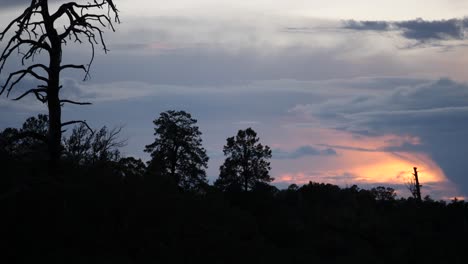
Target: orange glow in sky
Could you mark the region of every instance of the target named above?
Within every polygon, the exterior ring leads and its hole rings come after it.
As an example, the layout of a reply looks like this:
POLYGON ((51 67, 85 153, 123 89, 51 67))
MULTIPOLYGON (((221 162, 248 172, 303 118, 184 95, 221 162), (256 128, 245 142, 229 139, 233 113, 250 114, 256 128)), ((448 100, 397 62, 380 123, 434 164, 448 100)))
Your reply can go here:
POLYGON ((354 151, 344 151, 343 155, 347 157, 351 161, 355 161, 355 166, 350 168, 349 172, 357 176, 356 180, 359 182, 364 182, 373 183, 371 182, 381 183, 404 184, 410 178, 413 171, 412 167, 418 167, 420 180, 422 182, 435 183, 448 181, 442 171, 427 155, 410 153, 400 153, 396 154, 380 152, 372 153, 357 153, 354 151))
MULTIPOLYGON (((307 144, 307 136, 320 134, 322 142, 333 142, 333 144, 315 144, 324 147, 330 147, 336 150, 337 156, 319 157, 304 157, 301 163, 297 163, 298 170, 293 172, 277 171, 275 182, 286 184, 305 184, 310 181, 315 182, 336 184, 342 186, 359 185, 357 186, 397 185, 401 186, 400 193, 405 196, 410 194, 405 192, 405 186, 412 177, 413 167, 417 167, 419 172, 419 178, 422 185, 426 185, 426 194, 432 190, 448 195, 457 193, 456 188, 447 178, 441 168, 426 153, 404 152, 388 152, 383 148, 400 146, 405 144, 420 145, 420 141, 417 137, 407 136, 388 135, 377 137, 354 136, 345 132, 330 130, 305 128, 296 138, 294 144, 298 146, 307 144)), ((275 163, 281 166, 281 161, 275 163)))

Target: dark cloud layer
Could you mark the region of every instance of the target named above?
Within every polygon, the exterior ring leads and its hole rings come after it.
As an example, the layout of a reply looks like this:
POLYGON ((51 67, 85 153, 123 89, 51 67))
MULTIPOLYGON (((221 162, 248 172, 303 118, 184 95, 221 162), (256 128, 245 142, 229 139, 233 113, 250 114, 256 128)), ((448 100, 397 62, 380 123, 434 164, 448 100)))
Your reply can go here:
MULTIPOLYGON (((25 10, 23 9, 26 8, 31 4, 31 0, 1 0, 0 3, 0 11, 4 8, 17 8, 21 10, 25 10)), ((64 3, 70 1, 62 0, 49 0, 49 3, 53 3, 60 2, 64 3)), ((80 2, 83 0, 78 0, 74 2, 80 2)))
POLYGON ((7 7, 16 6, 27 5, 32 2, 29 0, 0 0, 0 7, 4 8, 7 7))
MULTIPOLYGON (((373 136, 380 136, 388 134, 405 135, 410 135, 418 137, 422 143, 417 145, 405 144, 400 146, 374 150, 364 149, 358 151, 414 152, 428 153, 432 158, 442 169, 450 180, 457 184, 465 195, 468 194, 468 175, 466 171, 466 157, 468 157, 468 106, 468 84, 460 83, 447 79, 416 85, 412 85, 395 88, 389 92, 382 92, 373 96, 361 97, 358 104, 355 98, 349 98, 319 105, 311 105, 302 109, 310 114, 314 115, 327 122, 334 121, 337 125, 337 129, 347 131, 358 135, 373 136)), ((338 146, 328 146, 335 148, 341 148, 338 146)))
POLYGON ((380 32, 391 31, 401 31, 403 37, 411 40, 415 40, 423 42, 429 41, 448 40, 463 40, 467 38, 468 18, 460 19, 438 20, 432 21, 424 20, 419 18, 419 19, 398 22, 378 21, 359 21, 351 20, 343 22, 345 29, 363 31, 376 31, 380 32))
POLYGON ((391 23, 384 21, 360 21, 350 20, 344 22, 344 28, 354 30, 364 30, 381 31, 385 31, 390 30, 391 26, 391 23))
POLYGON ((397 152, 424 152, 426 148, 422 145, 407 143, 409 142, 404 142, 404 143, 400 145, 388 146, 374 149, 357 147, 343 146, 338 145, 320 144, 319 145, 326 147, 328 147, 333 150, 334 149, 348 150, 362 152, 392 152, 390 153, 397 152))
POLYGON ((310 156, 332 156, 337 155, 337 153, 334 149, 330 148, 324 149, 318 149, 311 146, 302 146, 290 152, 279 149, 274 149, 272 154, 272 158, 277 159, 297 159, 310 156))
MULTIPOLYGON (((0 0, 0 8, 5 8, 9 7, 22 6, 27 7, 31 2, 31 0, 0 0)), ((49 0, 49 2, 59 2, 64 0, 49 0)))

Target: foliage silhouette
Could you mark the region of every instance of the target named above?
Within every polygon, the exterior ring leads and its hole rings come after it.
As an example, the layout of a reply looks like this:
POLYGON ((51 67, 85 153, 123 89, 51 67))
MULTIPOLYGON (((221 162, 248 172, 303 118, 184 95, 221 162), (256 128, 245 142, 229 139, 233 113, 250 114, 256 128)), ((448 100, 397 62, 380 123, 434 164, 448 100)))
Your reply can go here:
POLYGON ((180 187, 185 190, 192 191, 201 191, 207 184, 206 174, 205 170, 209 159, 202 145, 201 133, 196 125, 197 121, 188 113, 184 111, 175 111, 172 110, 161 113, 159 118, 153 121, 155 128, 155 141, 151 144, 145 146, 145 151, 151 154, 151 160, 149 163, 149 168, 154 173, 161 177, 169 178, 174 181, 180 187))
POLYGON ((228 138, 226 144, 223 149, 224 155, 227 156, 223 164, 220 168, 220 175, 214 185, 223 190, 232 190, 242 188, 244 192, 253 189, 257 184, 264 183, 268 183, 274 180, 269 174, 270 167, 270 163, 268 160, 272 155, 271 149, 267 146, 260 144, 256 133, 253 129, 249 128, 245 130, 239 130, 236 136, 228 138))
POLYGON ((118 12, 112 0, 101 0, 86 4, 80 4, 73 2, 62 4, 55 12, 51 13, 48 0, 31 0, 29 6, 17 17, 10 22, 0 34, 0 42, 9 36, 5 46, 0 56, 0 74, 4 69, 6 62, 18 51, 23 69, 10 73, 0 90, 0 95, 6 92, 7 97, 27 76, 42 84, 25 92, 13 100, 19 100, 29 95, 33 95, 41 102, 47 104, 49 121, 48 133, 47 137, 50 166, 51 172, 54 173, 61 153, 62 127, 74 124, 79 121, 62 122, 61 107, 66 103, 82 105, 90 104, 61 98, 60 93, 61 87, 61 75, 64 70, 73 69, 82 69, 85 73, 85 80, 89 75, 91 65, 94 59, 95 47, 99 40, 106 53, 107 49, 103 36, 103 27, 109 27, 114 31, 113 22, 119 22, 118 12), (90 43, 92 56, 89 65, 62 64, 63 47, 69 42, 75 42, 82 43, 82 39, 90 43), (43 56, 48 60, 48 65, 34 62, 35 58, 43 56), (31 64, 25 67, 26 62, 31 64))
POLYGON ((395 200, 396 196, 396 193, 394 189, 390 187, 378 186, 379 187, 372 188, 370 191, 374 196, 376 200, 381 201, 391 201, 395 200))
POLYGON ((0 136, 0 141, 3 141, 2 149, 14 157, 22 159, 44 157, 47 153, 46 139, 48 131, 48 115, 39 114, 37 117, 30 117, 25 121, 20 129, 12 128, 8 128, 3 131, 0 136))
MULTIPOLYGON (((45 134, 46 116, 29 118, 20 129, 8 128, 0 133, 0 143, 10 146, 0 150, 0 215, 0 236, 5 249, 0 256, 2 263, 28 263, 42 261, 50 263, 238 263, 247 261, 257 263, 401 263, 465 263, 468 256, 466 241, 468 234, 468 203, 455 199, 450 202, 436 201, 427 196, 421 203, 413 198, 395 198, 394 189, 380 186, 367 191, 355 185, 344 188, 330 184, 310 182, 304 185, 293 184, 283 191, 265 182, 258 181, 246 192, 240 189, 236 192, 206 185, 203 192, 186 192, 163 177, 155 177, 153 163, 148 167, 138 158, 96 154, 91 144, 74 144, 87 150, 76 159, 64 158, 60 168, 68 180, 57 188, 37 181, 45 172, 40 160, 46 154, 34 144, 21 145, 20 151, 8 151, 17 148, 15 144, 26 139, 12 136, 24 131, 45 134), (29 153, 26 157, 18 153, 29 153)), ((73 142, 102 142, 109 138, 112 130, 101 129, 103 136, 96 136, 82 126, 77 126, 73 142)), ((66 143, 75 132, 71 131, 62 141, 65 155, 70 149, 66 143)), ((193 120, 184 113, 177 120, 186 120, 195 131, 193 120)), ((118 150, 118 144, 106 149, 111 153, 118 150)), ((33 137, 26 140, 47 146, 33 137)), ((113 142, 120 142, 115 134, 113 142)))
POLYGON ((127 181, 136 178, 143 178, 145 174, 147 169, 145 164, 141 159, 137 159, 132 157, 127 157, 125 158, 121 158, 118 162, 119 169, 117 170, 122 173, 121 177, 127 180, 127 181))
POLYGON ((67 138, 63 138, 63 145, 64 149, 63 154, 66 160, 70 160, 76 163, 91 165, 101 161, 118 161, 120 157, 120 153, 118 149, 122 147, 126 144, 126 140, 122 140, 118 138, 121 132, 121 128, 108 129, 104 126, 100 130, 96 131, 89 130, 85 124, 81 124, 73 128, 71 135, 67 138))

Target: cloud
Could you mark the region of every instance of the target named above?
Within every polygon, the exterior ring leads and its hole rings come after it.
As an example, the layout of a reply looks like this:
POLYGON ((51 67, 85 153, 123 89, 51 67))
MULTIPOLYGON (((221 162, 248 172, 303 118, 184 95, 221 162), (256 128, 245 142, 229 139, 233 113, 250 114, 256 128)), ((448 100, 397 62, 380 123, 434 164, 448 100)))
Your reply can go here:
POLYGON ((0 6, 2 6, 4 8, 14 6, 21 6, 21 5, 26 7, 27 5, 31 3, 31 1, 29 0, 0 0, 0 6))
POLYGON ((422 19, 413 20, 394 23, 399 29, 403 30, 403 36, 409 39, 422 40, 462 40, 466 38, 466 29, 468 26, 468 18, 463 19, 455 19, 435 21, 426 21, 422 19))
POLYGON ((381 21, 363 21, 349 20, 343 22, 343 28, 348 30, 365 31, 387 32, 394 31, 399 31, 404 38, 424 43, 425 42, 453 40, 463 40, 467 39, 468 33, 468 18, 443 20, 436 20, 430 21, 419 18, 414 20, 401 21, 397 22, 381 21))
POLYGON ((255 121, 243 120, 241 121, 233 122, 233 124, 238 125, 244 126, 248 126, 257 125, 261 123, 262 122, 255 121))
POLYGON ((274 149, 272 154, 272 158, 275 159, 298 159, 311 156, 333 156, 337 155, 337 153, 334 149, 330 148, 322 149, 315 148, 311 146, 302 146, 292 151, 285 151, 281 149, 274 149))
POLYGON ((344 21, 344 28, 347 29, 355 30, 384 31, 390 30, 392 28, 392 24, 390 22, 382 21, 363 21, 347 20, 349 21, 344 21))
MULTIPOLYGON (((256 80, 274 80, 283 79, 306 80, 319 80, 339 78, 354 78, 358 76, 402 76, 412 72, 417 72, 426 76, 449 76, 455 78, 467 78, 464 72, 453 70, 450 66, 464 63, 462 54, 465 48, 459 47, 442 59, 438 50, 429 50, 408 56, 407 51, 399 49, 401 39, 397 38, 391 41, 386 37, 376 34, 355 34, 350 31, 342 29, 340 21, 323 22, 312 19, 298 19, 294 21, 273 17, 267 20, 263 18, 241 21, 234 21, 227 19, 159 16, 161 17, 127 18, 125 23, 118 25, 116 33, 106 34, 106 41, 111 50, 110 55, 97 57, 91 72, 93 79, 101 82, 134 81, 163 84, 196 86, 203 85, 219 86, 229 84, 237 85, 256 80), (303 25, 314 30, 308 34, 290 34, 284 31, 286 25, 303 25)), ((86 64, 90 56, 87 45, 79 49, 69 48, 64 50, 64 60, 86 64)))
POLYGON ((322 146, 327 147, 335 149, 347 150, 361 152, 387 152, 391 153, 400 152, 407 152, 405 153, 414 152, 422 152, 425 150, 424 146, 423 146, 419 144, 414 144, 407 142, 403 142, 402 144, 383 146, 385 147, 375 148, 367 148, 359 147, 347 146, 337 145, 321 144, 318 145, 322 146))
MULTIPOLYGON (((418 84, 398 86, 374 94, 364 90, 352 97, 331 99, 318 104, 298 105, 292 109, 292 113, 300 113, 318 118, 322 122, 339 130, 368 137, 378 137, 390 134, 405 136, 410 135, 416 137, 421 141, 417 144, 409 142, 403 144, 386 146, 377 149, 353 148, 359 151, 412 152, 427 153, 442 168, 448 178, 457 184, 465 194, 468 193, 468 177, 466 177, 466 163, 465 159, 468 154, 468 122, 468 84, 456 82, 449 79, 442 79, 418 84)), ((340 146, 331 146, 338 149, 340 146)))
MULTIPOLYGON (((2 8, 6 8, 11 7, 21 6, 25 7, 25 8, 29 6, 31 2, 31 0, 0 0, 0 5, 2 8)), ((62 0, 52 0, 48 2, 61 2, 59 1, 65 2, 62 0)))

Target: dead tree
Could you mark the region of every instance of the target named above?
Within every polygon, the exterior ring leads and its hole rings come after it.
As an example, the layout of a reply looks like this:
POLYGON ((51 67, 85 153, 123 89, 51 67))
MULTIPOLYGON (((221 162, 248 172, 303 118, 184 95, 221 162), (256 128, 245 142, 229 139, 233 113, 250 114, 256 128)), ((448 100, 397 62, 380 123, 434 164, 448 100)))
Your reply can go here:
POLYGON ((21 15, 12 20, 0 34, 0 42, 5 40, 6 45, 1 53, 0 60, 0 74, 4 69, 6 61, 18 53, 23 69, 10 73, 5 82, 0 88, 0 95, 6 93, 6 97, 26 78, 32 78, 41 83, 38 87, 33 87, 13 99, 17 101, 29 95, 34 95, 36 99, 48 106, 49 124, 47 143, 49 151, 49 166, 53 174, 60 158, 62 130, 64 126, 85 122, 77 121, 62 122, 61 113, 61 107, 65 104, 87 105, 91 103, 71 101, 60 97, 60 77, 62 72, 69 69, 75 69, 84 71, 85 81, 89 76, 91 64, 93 63, 96 45, 101 44, 105 52, 108 51, 103 36, 105 28, 109 28, 114 32, 114 23, 119 23, 118 11, 112 0, 95 0, 86 4, 81 4, 74 2, 62 4, 54 13, 50 13, 48 0, 31 0, 31 2, 21 15), (84 41, 91 45, 91 57, 89 63, 85 65, 73 64, 62 64, 63 47, 69 42, 81 43, 84 41), (48 60, 48 65, 34 62, 35 57, 43 53, 48 60))
POLYGON ((422 185, 420 184, 419 179, 417 168, 418 167, 414 167, 413 170, 414 170, 413 177, 408 181, 407 186, 413 197, 419 201, 422 201, 421 194, 421 189, 422 185))

